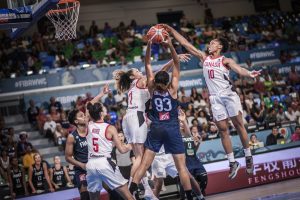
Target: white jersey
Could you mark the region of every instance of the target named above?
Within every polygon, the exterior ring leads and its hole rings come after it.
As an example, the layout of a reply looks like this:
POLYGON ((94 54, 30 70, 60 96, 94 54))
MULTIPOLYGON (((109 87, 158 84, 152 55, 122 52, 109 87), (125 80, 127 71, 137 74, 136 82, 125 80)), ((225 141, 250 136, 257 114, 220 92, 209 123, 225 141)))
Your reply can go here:
POLYGON ((146 102, 150 99, 150 95, 148 89, 146 88, 139 88, 137 85, 137 84, 140 79, 135 79, 131 84, 131 86, 128 92, 128 105, 127 112, 136 111, 140 111, 145 112, 146 106, 145 107, 146 102))
POLYGON ((221 56, 217 58, 213 59, 209 56, 207 56, 203 63, 203 72, 204 76, 210 95, 216 95, 221 93, 222 92, 227 91, 231 91, 232 86, 229 79, 229 69, 223 64, 224 56, 221 56))
POLYGON ((107 129, 110 125, 106 123, 102 122, 94 122, 90 121, 88 125, 88 130, 86 138, 87 139, 88 147, 88 158, 110 157, 111 157, 112 145, 112 140, 107 138, 106 136, 107 132, 107 129))

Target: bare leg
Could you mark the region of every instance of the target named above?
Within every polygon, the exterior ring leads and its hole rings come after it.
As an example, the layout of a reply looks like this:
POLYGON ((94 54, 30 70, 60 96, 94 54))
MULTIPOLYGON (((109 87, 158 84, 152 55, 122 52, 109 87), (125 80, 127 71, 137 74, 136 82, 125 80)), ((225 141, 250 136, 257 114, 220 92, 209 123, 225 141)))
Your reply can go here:
POLYGON ((173 158, 180 178, 181 183, 185 191, 190 190, 191 190, 191 185, 188 171, 186 167, 185 160, 185 155, 183 154, 173 154, 173 158))
POLYGON ((242 144, 244 148, 245 149, 249 148, 249 141, 247 132, 245 127, 243 123, 242 114, 240 111, 239 114, 237 116, 231 117, 231 119, 235 127, 236 128, 241 140, 242 144))
POLYGON ((129 192, 127 184, 124 185, 119 187, 115 189, 123 198, 123 199, 134 200, 134 199, 130 192, 129 192))
POLYGON ((136 172, 139 167, 141 163, 144 152, 144 144, 136 143, 134 144, 132 144, 132 149, 134 153, 135 157, 135 161, 132 166, 130 176, 133 177, 134 177, 135 172, 136 172))
POLYGON ((152 151, 148 149, 146 149, 144 153, 144 155, 142 159, 142 161, 139 168, 138 169, 135 173, 133 179, 133 181, 131 182, 138 183, 139 183, 147 170, 151 165, 155 156, 155 152, 152 151))
POLYGON ((218 128, 220 134, 223 147, 227 155, 228 154, 233 152, 232 147, 232 145, 228 129, 227 119, 219 121, 217 121, 216 124, 218 128))
POLYGON ((162 188, 163 182, 163 178, 156 178, 155 176, 154 180, 154 184, 155 182, 153 192, 156 197, 159 198, 159 195, 162 188))

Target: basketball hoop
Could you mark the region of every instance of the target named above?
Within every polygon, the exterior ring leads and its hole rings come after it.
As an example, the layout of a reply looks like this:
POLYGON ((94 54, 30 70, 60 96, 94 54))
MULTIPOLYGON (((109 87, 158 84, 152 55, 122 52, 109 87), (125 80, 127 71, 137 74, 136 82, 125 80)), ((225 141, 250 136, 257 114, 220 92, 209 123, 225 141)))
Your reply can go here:
POLYGON ((55 38, 59 40, 68 40, 75 39, 76 37, 76 28, 79 14, 80 2, 77 0, 60 0, 56 8, 49 10, 46 15, 48 18, 53 24, 55 28, 56 34, 55 33, 55 38))

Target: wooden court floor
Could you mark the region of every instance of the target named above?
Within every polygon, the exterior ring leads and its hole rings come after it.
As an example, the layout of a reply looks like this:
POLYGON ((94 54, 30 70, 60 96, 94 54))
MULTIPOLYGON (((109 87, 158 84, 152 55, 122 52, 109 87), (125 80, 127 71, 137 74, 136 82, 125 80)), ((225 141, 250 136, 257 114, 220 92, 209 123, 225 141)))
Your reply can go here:
POLYGON ((264 197, 269 195, 287 193, 300 192, 300 178, 295 178, 297 179, 293 179, 279 182, 270 184, 262 185, 254 187, 237 190, 229 192, 222 193, 214 195, 207 196, 205 200, 250 200, 255 198, 264 197))

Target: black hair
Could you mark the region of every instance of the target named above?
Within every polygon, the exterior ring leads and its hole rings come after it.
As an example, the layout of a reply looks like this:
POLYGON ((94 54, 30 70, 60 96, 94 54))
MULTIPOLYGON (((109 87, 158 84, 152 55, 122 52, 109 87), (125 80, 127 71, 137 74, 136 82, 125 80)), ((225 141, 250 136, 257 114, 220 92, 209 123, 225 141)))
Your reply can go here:
POLYGON ((94 121, 100 120, 101 116, 101 112, 103 111, 103 107, 101 103, 97 103, 93 104, 89 102, 87 106, 87 108, 89 112, 89 114, 94 121))
POLYGON ((169 74, 165 71, 160 71, 156 73, 155 76, 154 80, 156 89, 160 91, 166 91, 167 89, 167 88, 169 81, 169 74))
POLYGON ((133 79, 130 78, 131 74, 132 76, 133 70, 133 69, 130 70, 126 72, 121 70, 115 70, 117 71, 112 73, 114 73, 114 78, 116 81, 116 86, 118 90, 118 91, 123 92, 121 93, 128 91, 130 87, 133 80, 133 79))
POLYGON ((217 39, 219 42, 221 46, 222 44, 222 48, 221 52, 223 53, 227 52, 229 48, 229 44, 227 40, 228 39, 226 39, 222 37, 221 37, 217 39))
POLYGON ((75 122, 77 113, 81 111, 77 109, 73 109, 75 110, 70 111, 68 115, 68 120, 70 123, 71 124, 77 126, 77 124, 75 122))

